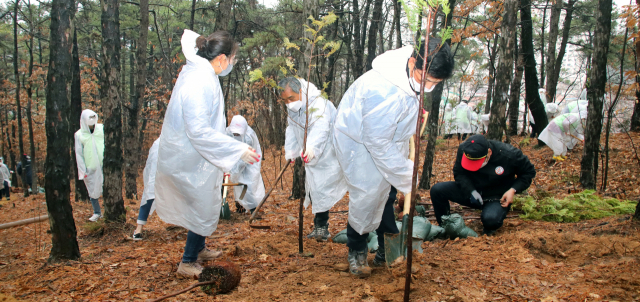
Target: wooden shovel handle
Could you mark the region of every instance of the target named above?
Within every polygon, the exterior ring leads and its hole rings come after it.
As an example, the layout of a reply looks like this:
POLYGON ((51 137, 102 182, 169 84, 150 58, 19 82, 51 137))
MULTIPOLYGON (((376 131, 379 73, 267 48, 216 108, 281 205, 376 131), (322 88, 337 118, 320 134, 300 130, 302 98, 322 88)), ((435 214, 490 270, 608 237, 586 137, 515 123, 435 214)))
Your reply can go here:
POLYGON ((276 186, 277 183, 283 175, 287 168, 290 164, 290 160, 287 160, 285 165, 279 174, 274 183, 274 184, 269 190, 259 204, 255 209, 252 215, 249 220, 249 224, 250 223, 255 219, 255 217, 263 205, 270 195, 273 190, 276 186))

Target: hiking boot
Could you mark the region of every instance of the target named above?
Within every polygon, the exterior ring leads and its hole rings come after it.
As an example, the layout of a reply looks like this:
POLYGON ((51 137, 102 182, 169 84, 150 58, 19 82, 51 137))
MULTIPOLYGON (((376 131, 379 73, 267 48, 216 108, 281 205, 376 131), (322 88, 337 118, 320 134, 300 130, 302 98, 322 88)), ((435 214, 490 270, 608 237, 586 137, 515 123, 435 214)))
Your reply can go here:
POLYGON ((212 251, 206 248, 205 248, 199 252, 198 255, 197 261, 201 262, 204 261, 210 261, 220 257, 223 253, 220 251, 212 251))
POLYGON ((365 278, 371 276, 371 269, 368 265, 367 260, 368 251, 367 248, 359 251, 349 248, 348 256, 349 268, 351 274, 357 277, 361 278, 365 278))
POLYGON ((315 228, 314 230, 316 234, 315 237, 316 240, 320 242, 327 242, 331 235, 329 231, 328 230, 328 225, 326 225, 324 226, 315 228))
POLYGON ((317 229, 318 230, 316 226, 315 225, 313 231, 306 236, 306 238, 311 239, 317 238, 316 237, 318 233, 317 229))
POLYGON ((195 278, 199 277, 200 273, 202 272, 203 268, 199 263, 195 262, 188 263, 180 262, 179 266, 178 267, 177 274, 186 277, 191 278, 195 278))
POLYGON ((132 239, 135 241, 139 241, 144 239, 142 235, 142 233, 135 233, 132 235, 132 239))
POLYGON ((101 218, 102 218, 102 215, 98 214, 93 214, 93 216, 89 218, 89 221, 94 222, 95 222, 101 218))
POLYGON ((376 267, 386 266, 386 261, 385 252, 379 249, 377 251, 374 259, 372 264, 376 267))

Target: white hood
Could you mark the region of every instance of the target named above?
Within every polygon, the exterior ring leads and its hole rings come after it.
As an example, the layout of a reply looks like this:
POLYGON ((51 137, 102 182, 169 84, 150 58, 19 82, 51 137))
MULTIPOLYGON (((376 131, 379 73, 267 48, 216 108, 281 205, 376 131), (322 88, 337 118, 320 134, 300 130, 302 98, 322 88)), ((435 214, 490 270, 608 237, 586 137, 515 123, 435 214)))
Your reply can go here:
POLYGON ((413 46, 409 45, 398 49, 387 51, 374 59, 372 63, 372 69, 378 72, 386 79, 407 93, 415 96, 415 93, 412 89, 409 83, 409 79, 406 71, 407 67, 407 63, 414 50, 413 46))
POLYGON ((201 36, 191 30, 185 29, 183 34, 181 40, 182 51, 187 61, 187 65, 193 65, 199 67, 208 68, 215 74, 213 68, 208 60, 197 55, 196 39, 201 36))
POLYGON ((315 99, 320 96, 321 96, 321 91, 312 83, 310 83, 305 80, 301 78, 298 78, 298 82, 299 81, 301 85, 301 90, 300 99, 306 106, 307 96, 307 92, 309 95, 309 104, 312 104, 315 99))
POLYGON ((82 111, 80 121, 81 126, 81 130, 84 132, 91 133, 89 126, 91 124, 95 125, 97 123, 98 117, 97 113, 89 109, 86 109, 82 111), (92 124, 91 120, 96 120, 92 124), (90 117, 95 116, 94 119, 90 117))
POLYGON ((243 116, 237 115, 232 118, 232 119, 227 130, 232 133, 235 133, 240 134, 241 137, 244 137, 245 133, 247 132, 248 124, 246 120, 243 116))

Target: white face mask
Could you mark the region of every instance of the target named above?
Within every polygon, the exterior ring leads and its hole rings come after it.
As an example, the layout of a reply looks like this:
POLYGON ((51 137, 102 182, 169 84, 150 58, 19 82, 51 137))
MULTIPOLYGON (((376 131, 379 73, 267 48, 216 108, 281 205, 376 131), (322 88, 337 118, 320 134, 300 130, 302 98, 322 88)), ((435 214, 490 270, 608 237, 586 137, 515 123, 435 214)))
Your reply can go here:
POLYGON ((239 135, 235 135, 234 133, 234 139, 238 141, 242 141, 242 136, 239 135))
MULTIPOLYGON (((233 67, 234 66, 230 63, 229 63, 227 68, 223 70, 222 71, 219 75, 218 73, 219 76, 223 77, 227 75, 232 71, 233 67)), ((219 65, 220 69, 222 69, 220 62, 219 65)))
POLYGON ((302 101, 298 100, 300 101, 296 101, 289 103, 287 103, 286 106, 287 106, 289 110, 296 112, 299 111, 303 104, 302 101))
MULTIPOLYGON (((420 82, 419 84, 419 82, 415 80, 413 76, 410 76, 409 79, 411 87, 414 91, 414 92, 419 93, 420 82)), ((426 82, 423 91, 426 92, 430 92, 434 90, 436 85, 432 85, 431 88, 426 88, 426 82)))

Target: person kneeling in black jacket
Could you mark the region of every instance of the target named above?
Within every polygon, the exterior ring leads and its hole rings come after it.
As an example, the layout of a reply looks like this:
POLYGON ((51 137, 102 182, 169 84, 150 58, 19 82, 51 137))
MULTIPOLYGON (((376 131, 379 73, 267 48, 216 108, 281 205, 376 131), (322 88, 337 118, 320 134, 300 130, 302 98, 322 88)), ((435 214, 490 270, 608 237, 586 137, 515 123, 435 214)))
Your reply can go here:
POLYGON ((449 215, 450 207, 449 201, 473 208, 482 210, 481 219, 484 229, 484 234, 492 235, 503 225, 503 221, 508 213, 515 194, 523 192, 529 187, 536 174, 534 166, 520 150, 510 145, 498 141, 488 140, 481 135, 473 135, 459 146, 453 171, 455 181, 437 183, 431 188, 430 193, 437 222, 442 225, 441 216, 449 215))

